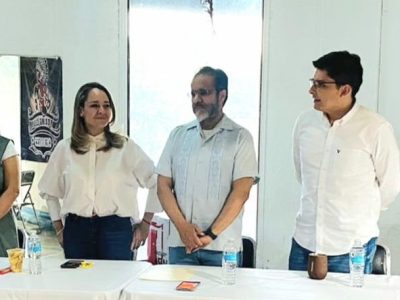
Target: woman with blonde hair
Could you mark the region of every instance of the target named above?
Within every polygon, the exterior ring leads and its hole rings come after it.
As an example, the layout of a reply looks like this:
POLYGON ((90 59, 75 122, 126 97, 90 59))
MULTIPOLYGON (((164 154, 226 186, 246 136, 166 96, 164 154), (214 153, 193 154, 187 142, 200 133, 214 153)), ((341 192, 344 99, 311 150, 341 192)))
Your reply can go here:
POLYGON ((92 82, 84 85, 78 90, 75 100, 71 138, 62 140, 56 147, 51 156, 44 174, 39 183, 40 194, 46 200, 59 243, 64 247, 65 258, 132 260, 132 250, 137 248, 145 241, 153 214, 161 210, 156 193, 156 179, 153 162, 134 141, 110 130, 110 125, 114 122, 116 110, 110 92, 99 83, 92 82), (133 228, 133 220, 137 220, 139 216, 137 198, 138 186, 149 188, 146 210, 142 221, 133 228))

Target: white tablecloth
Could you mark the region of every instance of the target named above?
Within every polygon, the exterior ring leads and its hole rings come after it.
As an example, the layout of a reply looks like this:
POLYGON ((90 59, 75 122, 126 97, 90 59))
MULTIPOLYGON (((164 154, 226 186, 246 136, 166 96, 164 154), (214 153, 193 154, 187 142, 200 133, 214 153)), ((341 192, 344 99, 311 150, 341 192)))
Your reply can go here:
MULTIPOLYGON (((151 265, 146 262, 124 261, 88 260, 94 263, 93 269, 61 269, 60 264, 66 260, 60 257, 44 257, 42 260, 42 274, 38 275, 30 275, 28 272, 28 262, 25 258, 24 265, 24 271, 21 273, 8 273, 0 276, 0 300, 14 299, 23 300, 44 300, 48 299, 65 300, 108 300, 119 299, 123 288, 132 281, 143 271, 151 265)), ((0 257, 0 264, 3 268, 7 263, 7 259, 0 257)))
POLYGON ((160 273, 167 268, 186 268, 194 272, 190 280, 197 280, 202 282, 194 292, 176 291, 175 288, 180 281, 157 281, 137 279, 125 288, 122 295, 122 300, 146 300, 155 299, 159 300, 170 299, 231 299, 252 300, 257 299, 280 300, 308 300, 312 299, 321 300, 342 300, 346 299, 379 300, 400 299, 400 276, 392 276, 389 283, 385 275, 366 275, 365 284, 362 288, 349 287, 349 274, 329 273, 325 280, 310 280, 306 272, 275 270, 249 269, 237 269, 237 283, 232 286, 221 285, 221 268, 211 267, 175 266, 163 265, 160 266, 153 266, 148 269, 143 274, 155 268, 159 268, 160 273))

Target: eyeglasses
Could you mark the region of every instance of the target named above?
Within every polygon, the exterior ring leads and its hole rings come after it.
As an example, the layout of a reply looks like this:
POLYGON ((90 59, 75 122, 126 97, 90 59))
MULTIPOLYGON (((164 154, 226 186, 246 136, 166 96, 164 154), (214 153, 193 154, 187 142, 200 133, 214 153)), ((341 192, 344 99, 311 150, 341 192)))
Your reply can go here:
POLYGON ((311 78, 310 80, 309 78, 310 88, 316 88, 314 89, 323 88, 328 84, 337 84, 337 82, 333 81, 316 80, 316 79, 311 78))
POLYGON ((193 99, 197 94, 199 97, 203 97, 208 96, 213 93, 214 90, 215 92, 215 89, 209 89, 201 88, 197 90, 191 90, 190 94, 193 99))

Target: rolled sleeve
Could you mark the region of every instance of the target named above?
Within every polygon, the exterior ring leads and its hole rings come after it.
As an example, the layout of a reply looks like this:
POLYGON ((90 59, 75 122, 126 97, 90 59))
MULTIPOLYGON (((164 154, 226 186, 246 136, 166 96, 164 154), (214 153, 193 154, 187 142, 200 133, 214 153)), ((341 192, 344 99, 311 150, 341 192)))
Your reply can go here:
POLYGON ((157 176, 155 172, 155 168, 153 162, 141 148, 137 145, 135 145, 135 150, 134 152, 137 159, 137 163, 135 166, 135 176, 140 186, 148 189, 148 194, 147 198, 145 211, 155 213, 163 211, 157 195, 157 176))
POLYGON ((176 129, 172 131, 163 150, 156 168, 156 173, 163 176, 167 177, 172 178, 172 153, 175 137, 176 131, 177 133, 177 127, 176 129))
POLYGON ((44 199, 46 200, 47 205, 50 217, 52 221, 62 220, 61 213, 61 207, 59 199, 46 194, 41 194, 40 196, 44 199))

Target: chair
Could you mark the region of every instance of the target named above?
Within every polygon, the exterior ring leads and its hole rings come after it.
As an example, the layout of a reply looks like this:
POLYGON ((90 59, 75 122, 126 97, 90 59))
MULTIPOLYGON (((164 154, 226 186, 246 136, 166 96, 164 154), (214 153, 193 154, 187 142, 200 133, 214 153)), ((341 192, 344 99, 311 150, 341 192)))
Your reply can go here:
POLYGON ((243 259, 242 260, 242 267, 245 268, 255 268, 255 262, 256 248, 256 244, 255 240, 250 237, 246 236, 243 236, 242 239, 243 246, 242 255, 243 259))
POLYGON ((26 240, 24 231, 22 229, 18 228, 17 230, 18 236, 18 240, 19 248, 20 248, 24 249, 25 247, 25 240, 26 240))
POLYGON ((372 274, 379 274, 377 275, 384 274, 390 274, 391 270, 390 271, 391 265, 391 256, 389 248, 383 245, 381 245, 377 244, 377 248, 372 262, 372 274))
POLYGON ((36 173, 32 170, 27 171, 22 171, 21 176, 21 185, 20 194, 16 201, 15 201, 13 205, 13 209, 15 214, 22 222, 24 230, 27 231, 25 221, 22 215, 22 208, 26 206, 31 206, 35 217, 38 228, 36 233, 40 233, 41 229, 40 224, 35 208, 30 192, 33 182, 36 173))

